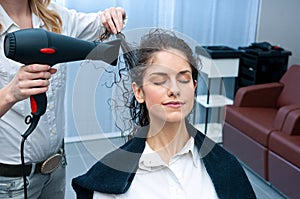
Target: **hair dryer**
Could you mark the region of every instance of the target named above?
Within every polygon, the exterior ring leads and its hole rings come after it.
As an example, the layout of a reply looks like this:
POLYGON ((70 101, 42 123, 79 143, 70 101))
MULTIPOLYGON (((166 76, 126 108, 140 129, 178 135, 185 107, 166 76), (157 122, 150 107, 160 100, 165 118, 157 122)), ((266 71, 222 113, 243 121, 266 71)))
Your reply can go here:
MULTIPOLYGON (((90 42, 59 34, 40 29, 25 29, 7 34, 4 41, 4 51, 6 57, 18 62, 28 65, 29 64, 47 64, 51 66, 60 63, 87 59, 96 60, 101 60, 112 65, 116 65, 117 63, 120 45, 120 40, 118 39, 106 42, 90 42)), ((32 115, 38 115, 40 116, 44 114, 46 110, 47 101, 46 94, 44 93, 36 95, 30 97, 32 113, 32 115)))
MULTIPOLYGON (((118 39, 104 43, 100 42, 90 42, 51 32, 41 29, 25 29, 7 34, 4 41, 4 52, 6 57, 26 65, 31 64, 47 64, 52 66, 58 63, 75 61, 87 59, 100 60, 112 65, 116 65, 117 64, 120 45, 120 40, 118 39)), ((23 135, 22 133, 21 152, 21 160, 23 167, 24 195, 27 199, 26 172, 25 172, 24 149, 24 144, 26 139, 33 131, 36 127, 40 118, 46 112, 47 100, 46 93, 30 96, 32 116, 27 116, 25 120, 26 124, 31 124, 23 135)))

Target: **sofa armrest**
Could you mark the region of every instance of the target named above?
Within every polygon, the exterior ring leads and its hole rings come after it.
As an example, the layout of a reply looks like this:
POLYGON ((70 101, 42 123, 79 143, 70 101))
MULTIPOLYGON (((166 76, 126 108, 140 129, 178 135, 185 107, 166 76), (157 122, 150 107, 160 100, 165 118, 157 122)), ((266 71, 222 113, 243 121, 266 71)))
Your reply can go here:
POLYGON ((283 126, 282 131, 283 132, 290 135, 300 135, 300 109, 296 109, 298 110, 291 111, 288 115, 286 120, 283 126))
POLYGON ((275 83, 269 83, 254 85, 243 87, 242 87, 238 90, 234 99, 234 106, 245 107, 276 107, 277 101, 278 98, 284 86, 283 84, 278 82, 273 82, 275 83))
POLYGON ((282 129, 287 119, 289 114, 294 111, 296 110, 300 110, 300 102, 299 104, 285 105, 287 106, 280 107, 276 115, 275 119, 273 123, 273 127, 279 131, 282 131, 282 129))

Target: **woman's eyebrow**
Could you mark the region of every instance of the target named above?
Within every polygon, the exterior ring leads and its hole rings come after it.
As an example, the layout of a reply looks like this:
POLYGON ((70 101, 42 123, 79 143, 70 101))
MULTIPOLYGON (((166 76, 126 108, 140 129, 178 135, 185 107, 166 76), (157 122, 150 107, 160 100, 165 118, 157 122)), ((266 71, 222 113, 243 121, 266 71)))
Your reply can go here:
MULTIPOLYGON (((168 73, 164 72, 153 72, 148 75, 150 76, 168 76, 168 73)), ((192 74, 193 73, 189 70, 184 70, 182 71, 181 71, 176 74, 181 75, 188 73, 192 74)))
POLYGON ((156 76, 154 75, 163 76, 167 76, 167 73, 161 72, 154 72, 149 75, 151 76, 156 76))
POLYGON ((181 71, 177 74, 182 74, 180 75, 188 73, 192 74, 193 73, 189 70, 185 70, 181 71))

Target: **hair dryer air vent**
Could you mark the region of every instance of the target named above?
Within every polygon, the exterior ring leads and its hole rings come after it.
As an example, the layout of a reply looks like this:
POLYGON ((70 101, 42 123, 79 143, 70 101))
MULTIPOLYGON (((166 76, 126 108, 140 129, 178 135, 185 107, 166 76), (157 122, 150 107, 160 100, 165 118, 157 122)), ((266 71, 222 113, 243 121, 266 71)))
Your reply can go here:
POLYGON ((9 58, 13 58, 15 56, 16 44, 16 39, 14 34, 9 34, 5 37, 4 46, 4 50, 5 56, 9 58))

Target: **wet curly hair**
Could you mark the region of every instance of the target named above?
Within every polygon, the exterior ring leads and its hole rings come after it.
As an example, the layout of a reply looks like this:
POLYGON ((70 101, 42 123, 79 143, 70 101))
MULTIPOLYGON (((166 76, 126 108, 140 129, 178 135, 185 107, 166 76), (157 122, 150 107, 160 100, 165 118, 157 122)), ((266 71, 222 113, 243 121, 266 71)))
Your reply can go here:
MULTIPOLYGON (((193 80, 197 80, 199 71, 198 72, 198 67, 200 62, 195 55, 194 57, 193 51, 185 41, 177 36, 174 32, 168 30, 156 28, 157 29, 151 29, 148 33, 141 37, 140 45, 136 47, 126 42, 125 36, 121 33, 116 36, 121 39, 121 47, 123 52, 122 57, 123 57, 122 68, 119 73, 120 76, 125 76, 125 74, 129 76, 131 82, 135 82, 139 86, 143 86, 143 78, 148 65, 149 65, 155 53, 164 50, 169 50, 174 49, 179 51, 183 53, 186 57, 189 63, 192 70, 192 76, 193 80)), ((123 97, 125 101, 125 106, 130 110, 130 117, 126 119, 132 124, 130 130, 126 129, 130 132, 139 127, 149 125, 149 120, 148 111, 145 103, 140 103, 136 100, 134 95, 131 89, 126 89, 123 93, 123 97)))

